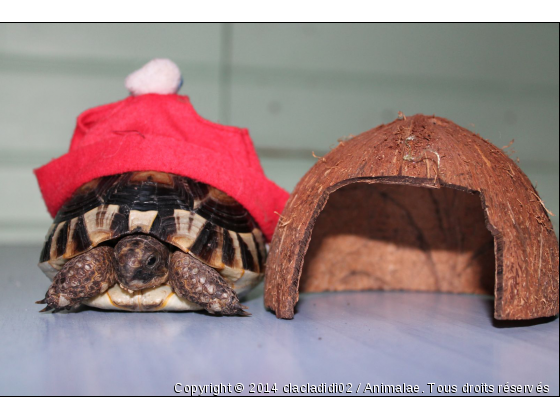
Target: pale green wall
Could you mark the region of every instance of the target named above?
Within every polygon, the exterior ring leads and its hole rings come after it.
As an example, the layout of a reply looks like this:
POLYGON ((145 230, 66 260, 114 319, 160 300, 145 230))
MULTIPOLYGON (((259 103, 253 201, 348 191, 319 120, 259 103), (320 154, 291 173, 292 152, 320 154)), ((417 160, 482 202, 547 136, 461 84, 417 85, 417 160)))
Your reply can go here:
POLYGON ((124 77, 153 57, 169 57, 181 66, 185 82, 181 92, 189 95, 198 111, 208 119, 249 128, 268 176, 289 190, 314 162, 310 150, 323 154, 340 137, 361 132, 394 119, 398 112, 434 114, 448 118, 503 147, 513 138, 522 167, 537 186, 548 208, 559 214, 559 34, 558 25, 502 24, 493 25, 291 24, 162 24, 1 24, 0 29, 0 242, 40 243, 50 222, 31 170, 66 151, 77 115, 89 107, 125 98, 124 77))

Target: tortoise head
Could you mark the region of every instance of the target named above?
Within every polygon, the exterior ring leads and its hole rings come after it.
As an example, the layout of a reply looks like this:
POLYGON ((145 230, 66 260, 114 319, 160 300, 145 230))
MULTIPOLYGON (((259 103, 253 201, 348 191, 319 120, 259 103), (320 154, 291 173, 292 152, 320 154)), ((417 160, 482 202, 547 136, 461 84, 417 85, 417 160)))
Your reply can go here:
POLYGON ((168 278, 169 257, 170 253, 166 246, 156 239, 147 235, 131 235, 120 240, 115 247, 115 253, 118 264, 118 281, 124 288, 132 291, 156 287, 166 282, 168 278))

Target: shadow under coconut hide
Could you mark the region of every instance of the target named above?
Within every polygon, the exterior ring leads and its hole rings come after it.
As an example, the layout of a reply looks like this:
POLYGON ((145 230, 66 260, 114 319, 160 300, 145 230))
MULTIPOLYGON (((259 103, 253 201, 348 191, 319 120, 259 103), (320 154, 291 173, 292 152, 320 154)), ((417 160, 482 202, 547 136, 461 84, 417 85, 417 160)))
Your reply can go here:
POLYGON ((300 283, 300 292, 307 292, 351 290, 406 290, 463 293, 494 294, 495 265, 494 238, 487 228, 479 194, 448 188, 435 189, 415 186, 357 182, 341 188, 331 194, 313 229, 309 248, 305 256, 300 283))

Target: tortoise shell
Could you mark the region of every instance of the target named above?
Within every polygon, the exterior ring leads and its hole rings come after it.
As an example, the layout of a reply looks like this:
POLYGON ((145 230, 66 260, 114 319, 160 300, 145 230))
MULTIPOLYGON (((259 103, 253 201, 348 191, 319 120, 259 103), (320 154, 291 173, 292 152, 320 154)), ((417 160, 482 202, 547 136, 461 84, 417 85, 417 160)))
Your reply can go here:
POLYGON ((68 260, 102 243, 135 233, 146 233, 187 252, 218 271, 238 292, 250 288, 263 277, 266 254, 264 236, 251 215, 235 200, 218 189, 185 177, 161 172, 130 172, 96 179, 80 187, 58 212, 46 236, 39 265, 43 272, 52 279, 68 260))

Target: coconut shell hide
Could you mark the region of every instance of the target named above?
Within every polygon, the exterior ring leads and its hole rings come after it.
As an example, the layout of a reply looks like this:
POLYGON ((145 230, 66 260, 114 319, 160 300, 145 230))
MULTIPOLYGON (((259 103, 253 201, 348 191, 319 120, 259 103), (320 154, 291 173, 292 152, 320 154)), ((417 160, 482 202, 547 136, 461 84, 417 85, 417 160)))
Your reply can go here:
POLYGON ((405 290, 495 294, 494 318, 511 320, 553 316, 558 313, 559 267, 558 242, 545 207, 529 179, 504 152, 479 136, 443 118, 415 115, 383 125, 343 142, 316 163, 298 184, 287 203, 272 240, 265 279, 265 305, 280 318, 293 318, 299 292, 354 290, 405 290))

